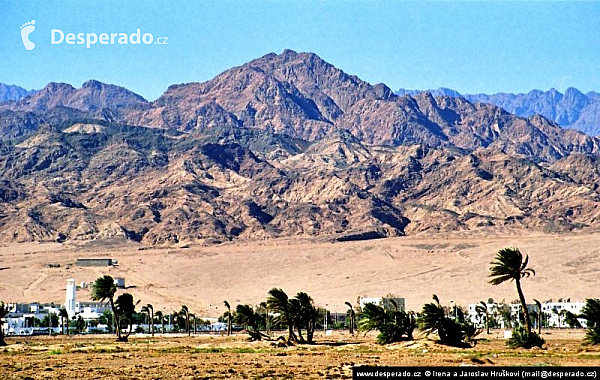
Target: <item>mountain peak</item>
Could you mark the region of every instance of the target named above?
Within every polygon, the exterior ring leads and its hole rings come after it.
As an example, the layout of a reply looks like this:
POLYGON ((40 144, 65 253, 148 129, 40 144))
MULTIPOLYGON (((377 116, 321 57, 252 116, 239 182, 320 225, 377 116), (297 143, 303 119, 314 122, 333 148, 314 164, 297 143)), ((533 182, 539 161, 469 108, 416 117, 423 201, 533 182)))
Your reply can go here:
POLYGON ((47 92, 66 91, 74 91, 75 89, 71 84, 60 82, 50 82, 40 91, 43 92, 47 92))
POLYGON ((82 88, 87 88, 100 89, 107 85, 106 84, 96 80, 92 79, 91 79, 87 81, 82 85, 82 88))

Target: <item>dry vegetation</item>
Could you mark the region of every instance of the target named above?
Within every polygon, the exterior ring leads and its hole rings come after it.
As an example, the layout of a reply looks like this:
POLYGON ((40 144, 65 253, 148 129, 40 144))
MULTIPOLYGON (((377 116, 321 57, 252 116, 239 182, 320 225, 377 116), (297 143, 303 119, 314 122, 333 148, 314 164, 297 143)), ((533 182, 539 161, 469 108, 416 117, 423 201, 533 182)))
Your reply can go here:
POLYGON ((424 338, 385 346, 374 344, 374 335, 351 337, 344 331, 330 337, 317 336, 317 344, 281 348, 273 347, 272 342, 247 342, 245 335, 227 336, 174 336, 138 337, 125 344, 115 342, 113 336, 46 337, 24 338, 18 337, 8 338, 9 346, 0 353, 0 377, 4 379, 87 378, 154 379, 253 378, 350 378, 353 365, 401 365, 450 366, 473 365, 594 366, 600 359, 600 347, 582 345, 583 330, 549 330, 542 333, 547 342, 543 349, 524 350, 507 348, 498 330, 488 336, 484 333, 474 349, 461 349, 442 346, 424 338))

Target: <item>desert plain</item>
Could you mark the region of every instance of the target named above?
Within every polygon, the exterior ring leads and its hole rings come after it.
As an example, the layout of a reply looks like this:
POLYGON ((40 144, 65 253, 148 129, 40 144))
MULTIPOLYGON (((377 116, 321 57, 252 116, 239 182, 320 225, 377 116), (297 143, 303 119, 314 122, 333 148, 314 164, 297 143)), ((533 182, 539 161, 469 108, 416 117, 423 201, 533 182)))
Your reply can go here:
MULTIPOLYGON (((77 244, 39 243, 7 244, 0 246, 0 298, 6 302, 44 302, 64 303, 66 280, 73 277, 78 285, 83 281, 88 283, 105 274, 125 278, 126 290, 143 304, 151 303, 155 309, 169 312, 180 309, 183 304, 202 317, 217 317, 224 313, 223 301, 228 300, 230 304, 247 303, 254 305, 265 300, 270 289, 277 286, 291 295, 302 290, 311 295, 318 306, 326 307, 331 311, 346 312, 345 302, 355 303, 358 297, 374 297, 392 294, 406 299, 406 310, 418 311, 436 293, 444 306, 452 301, 462 306, 493 298, 495 302, 517 300, 516 288, 509 282, 494 287, 488 283, 489 266, 499 248, 516 246, 529 257, 529 265, 537 274, 524 280, 523 288, 528 301, 569 298, 573 301, 600 297, 600 233, 562 234, 532 234, 507 230, 492 234, 470 232, 447 234, 433 234, 351 242, 337 242, 300 238, 226 243, 215 245, 149 247, 123 241, 90 241, 77 244), (109 257, 117 260, 119 265, 110 267, 80 267, 75 265, 77 258, 109 257), (61 264, 50 269, 47 264, 61 264)), ((77 300, 90 300, 89 288, 77 292, 77 300)))
MULTIPOLYGON (((567 298, 578 300, 600 296, 600 233, 544 234, 505 230, 490 235, 476 232, 426 235, 351 242, 336 242, 304 238, 224 243, 217 245, 191 245, 149 247, 124 241, 93 241, 65 244, 44 243, 6 244, 0 247, 0 298, 6 302, 48 302, 63 303, 66 280, 71 278, 88 283, 105 274, 125 278, 127 290, 144 304, 151 303, 155 309, 170 312, 184 304, 199 316, 216 318, 224 312, 223 302, 256 304, 265 300, 269 288, 280 287, 290 294, 306 290, 318 304, 332 311, 345 312, 344 301, 355 303, 359 296, 383 296, 390 294, 406 298, 406 309, 417 311, 436 293, 444 305, 453 302, 463 306, 492 298, 497 302, 514 300, 517 296, 513 284, 490 285, 487 278, 490 264, 499 248, 517 246, 530 257, 529 265, 536 270, 536 276, 524 279, 523 288, 528 301, 567 298), (111 257, 119 264, 111 267, 78 267, 75 260, 87 257, 111 257)), ((274 346, 274 341, 249 342, 243 332, 231 337, 219 335, 132 335, 129 343, 118 343, 112 335, 57 337, 7 337, 8 347, 0 350, 0 377, 10 379, 41 378, 154 378, 349 378, 354 365, 531 365, 552 366, 563 365, 592 366, 600 364, 600 347, 583 345, 584 330, 544 329, 541 336, 547 341, 543 349, 508 349, 500 329, 482 333, 476 346, 470 349, 445 347, 418 333, 415 341, 382 346, 375 343, 375 333, 351 336, 345 331, 336 331, 333 336, 316 335, 316 345, 302 345, 283 348, 274 346)), ((89 289, 80 289, 77 300, 89 300, 89 289)))
POLYGON ((492 330, 490 335, 482 333, 475 347, 467 349, 442 346, 429 339, 418 335, 416 341, 396 343, 384 346, 374 343, 374 333, 352 337, 346 331, 337 331, 331 336, 323 336, 322 332, 316 334, 316 345, 301 345, 281 348, 268 341, 248 342, 244 333, 229 337, 221 335, 173 335, 137 336, 128 343, 117 343, 113 336, 27 337, 8 337, 9 347, 0 351, 0 377, 4 379, 229 379, 320 379, 351 378, 353 366, 445 366, 450 367, 493 366, 575 366, 582 367, 597 366, 600 361, 600 347, 582 345, 583 330, 544 329, 541 336, 547 341, 543 349, 508 349, 500 331, 492 330))

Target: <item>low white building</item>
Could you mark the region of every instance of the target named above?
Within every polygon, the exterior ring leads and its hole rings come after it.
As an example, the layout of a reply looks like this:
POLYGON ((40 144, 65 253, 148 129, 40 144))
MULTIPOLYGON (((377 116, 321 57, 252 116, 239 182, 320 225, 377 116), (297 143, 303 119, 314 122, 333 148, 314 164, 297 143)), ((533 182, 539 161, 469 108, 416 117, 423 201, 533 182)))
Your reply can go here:
MULTIPOLYGON (((566 313, 567 311, 576 316, 580 315, 585 303, 581 301, 571 302, 555 302, 547 301, 541 304, 542 322, 542 326, 553 327, 570 327, 566 320, 566 313)), ((490 318, 496 321, 495 325, 501 328, 507 328, 507 327, 502 315, 504 305, 495 303, 491 304, 486 304, 490 318)), ((485 327, 485 320, 483 316, 477 313, 477 308, 480 304, 469 304, 468 311, 469 318, 477 327, 481 328, 485 327)), ((511 319, 518 322, 518 316, 521 311, 521 303, 506 304, 510 310, 511 319)), ((528 312, 535 315, 541 311, 538 308, 537 304, 527 304, 528 312)), ((586 327, 586 320, 581 318, 577 318, 582 327, 586 327)), ((533 324, 536 328, 537 321, 533 318, 533 324)))
MULTIPOLYGON (((583 301, 577 301, 573 302, 544 302, 542 305, 542 311, 544 314, 548 327, 557 327, 561 328, 570 327, 566 320, 566 314, 569 312, 576 316, 580 315, 585 304, 583 301)), ((582 327, 587 327, 586 320, 581 318, 577 318, 582 327)))
MULTIPOLYGON (((53 314, 59 315, 60 306, 52 304, 26 303, 8 303, 8 309, 9 311, 5 317, 2 328, 6 335, 34 335, 49 334, 48 326, 42 326, 38 323, 36 324, 36 320, 42 321, 47 317, 53 314)), ((61 332, 60 321, 60 316, 59 319, 59 327, 52 327, 52 332, 56 334, 61 332)))
POLYGON ((109 311, 111 310, 108 302, 77 301, 77 287, 74 279, 67 280, 65 304, 65 309, 66 309, 70 319, 72 319, 77 316, 82 316, 80 317, 87 321, 99 319, 105 311, 109 311))
POLYGON ((360 297, 359 304, 362 310, 365 305, 370 303, 375 305, 380 306, 387 310, 394 310, 395 308, 394 303, 399 310, 404 311, 405 309, 405 298, 391 297, 360 297))

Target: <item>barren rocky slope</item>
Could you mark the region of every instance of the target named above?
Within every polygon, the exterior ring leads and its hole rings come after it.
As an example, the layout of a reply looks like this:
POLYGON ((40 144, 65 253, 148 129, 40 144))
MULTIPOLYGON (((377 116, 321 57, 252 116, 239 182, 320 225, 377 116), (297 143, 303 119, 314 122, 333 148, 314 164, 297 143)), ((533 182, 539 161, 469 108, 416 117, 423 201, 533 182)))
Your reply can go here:
POLYGON ((151 103, 121 87, 89 81, 80 89, 52 83, 36 94, 3 106, 0 116, 0 240, 11 241, 94 239, 108 237, 123 237, 149 244, 305 235, 326 235, 335 239, 346 240, 402 235, 431 230, 461 230, 513 226, 555 231, 599 227, 600 216, 598 180, 600 140, 572 130, 566 130, 538 115, 521 119, 497 107, 444 96, 436 98, 427 93, 398 97, 384 85, 371 85, 328 64, 314 54, 285 51, 279 55, 271 54, 224 72, 209 82, 172 86, 162 97, 151 103))
MULTIPOLYGON (((576 88, 570 87, 565 90, 564 94, 553 88, 547 91, 533 90, 527 93, 514 94, 510 93, 482 94, 467 94, 463 95, 453 89, 441 88, 433 90, 425 90, 437 97, 441 96, 462 97, 473 103, 487 103, 496 105, 517 116, 528 117, 539 114, 555 122, 565 128, 575 129, 593 136, 600 135, 600 94, 593 92, 583 93, 576 88)), ((417 90, 409 90, 399 89, 396 94, 413 96, 422 92, 417 90)))

